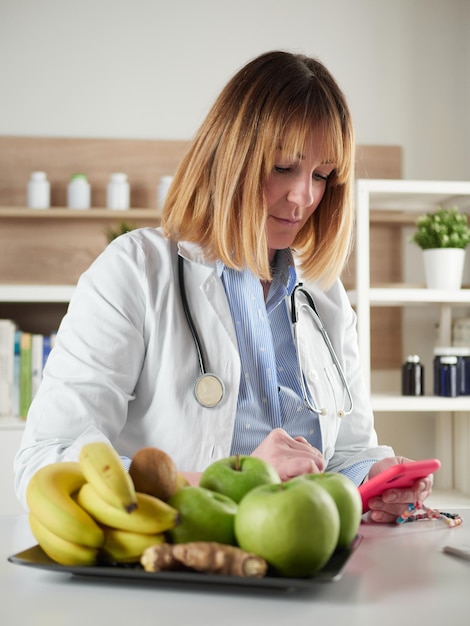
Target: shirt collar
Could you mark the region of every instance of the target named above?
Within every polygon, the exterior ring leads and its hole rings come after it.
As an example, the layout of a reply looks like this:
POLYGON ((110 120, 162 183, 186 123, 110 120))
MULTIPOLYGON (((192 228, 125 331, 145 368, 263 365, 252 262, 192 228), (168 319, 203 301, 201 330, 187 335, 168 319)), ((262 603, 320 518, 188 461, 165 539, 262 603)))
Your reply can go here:
POLYGON ((297 280, 297 277, 294 260, 292 252, 288 247, 287 249, 279 250, 276 254, 276 264, 273 278, 273 282, 276 281, 285 287, 287 295, 291 295, 297 280))
MULTIPOLYGON (((276 263, 273 280, 286 288, 288 295, 292 293, 297 280, 297 276, 292 251, 288 248, 277 251, 276 257, 276 263)), ((216 264, 216 270, 219 277, 221 277, 228 267, 221 261, 217 259, 216 264)))

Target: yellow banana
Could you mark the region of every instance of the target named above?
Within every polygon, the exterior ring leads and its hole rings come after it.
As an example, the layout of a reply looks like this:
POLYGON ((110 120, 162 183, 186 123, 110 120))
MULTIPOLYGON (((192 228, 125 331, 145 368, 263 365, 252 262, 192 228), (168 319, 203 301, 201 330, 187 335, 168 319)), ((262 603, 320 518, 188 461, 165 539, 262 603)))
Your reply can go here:
POLYGON ((133 482, 129 474, 125 469, 119 456, 115 449, 107 443, 102 441, 96 441, 84 445, 80 451, 79 458, 80 467, 87 481, 92 484, 101 497, 112 506, 128 512, 136 508, 136 494, 133 482))
POLYGON ((91 483, 84 483, 77 495, 77 502, 99 523, 112 528, 147 534, 156 534, 164 532, 176 526, 179 520, 179 514, 177 510, 166 503, 150 495, 138 492, 136 494, 138 507, 129 513, 112 506, 101 497, 91 483))
POLYGON ((108 562, 125 563, 138 563, 144 550, 154 545, 164 544, 165 540, 163 533, 153 534, 149 534, 137 533, 119 529, 111 528, 104 528, 105 536, 105 542, 101 550, 102 555, 108 562))
POLYGON ((70 566, 76 566, 95 565, 98 553, 98 548, 91 547, 68 541, 57 535, 39 521, 34 514, 29 513, 29 522, 32 533, 40 546, 47 555, 53 560, 61 565, 70 566))
POLYGON ((38 520, 51 532, 67 541, 92 547, 100 547, 104 541, 104 533, 95 520, 76 503, 73 497, 85 483, 85 479, 77 462, 58 462, 40 468, 32 477, 27 487, 26 498, 29 509, 38 520))

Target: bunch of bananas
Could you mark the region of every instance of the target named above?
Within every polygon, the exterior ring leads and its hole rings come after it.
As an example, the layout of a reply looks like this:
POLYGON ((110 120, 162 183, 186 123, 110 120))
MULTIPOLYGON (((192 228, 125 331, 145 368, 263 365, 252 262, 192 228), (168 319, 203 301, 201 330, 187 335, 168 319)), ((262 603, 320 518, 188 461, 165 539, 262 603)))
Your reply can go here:
POLYGON ((28 486, 26 496, 29 509, 29 521, 32 532, 39 545, 50 558, 62 565, 94 565, 100 560, 121 563, 137 562, 147 547, 165 542, 164 533, 178 524, 178 511, 162 500, 147 494, 136 492, 132 479, 124 468, 117 452, 106 442, 93 442, 82 446, 78 462, 61 462, 48 465, 38 470, 33 476, 28 486))

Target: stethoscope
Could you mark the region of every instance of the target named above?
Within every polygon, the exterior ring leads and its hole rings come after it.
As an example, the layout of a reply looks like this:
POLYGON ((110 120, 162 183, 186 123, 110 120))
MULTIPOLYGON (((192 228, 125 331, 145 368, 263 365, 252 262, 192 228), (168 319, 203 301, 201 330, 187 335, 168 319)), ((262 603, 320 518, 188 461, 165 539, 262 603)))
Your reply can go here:
MULTIPOLYGON (((301 282, 294 287, 291 296, 291 318, 296 346, 299 375, 304 403, 309 410, 320 415, 327 415, 327 409, 317 407, 314 401, 310 399, 305 384, 304 376, 300 360, 300 349, 298 327, 300 309, 305 308, 309 311, 319 329, 330 354, 348 398, 349 408, 338 411, 340 418, 353 412, 353 403, 352 396, 343 371, 325 328, 317 311, 312 297, 303 287, 301 282), (306 303, 296 304, 296 293, 302 293, 306 299, 306 303)), ((214 408, 222 401, 225 391, 223 381, 216 375, 206 370, 205 360, 199 336, 195 327, 188 303, 186 292, 184 276, 184 260, 182 256, 178 256, 178 270, 180 295, 186 320, 192 335, 198 358, 200 373, 194 385, 194 394, 198 403, 205 408, 214 408)))
POLYGON ((327 347, 347 396, 349 405, 348 409, 341 409, 336 412, 339 417, 343 417, 352 413, 353 409, 353 404, 352 395, 341 366, 323 323, 310 293, 304 288, 302 283, 298 283, 294 288, 291 294, 291 319, 296 347, 299 375, 303 398, 304 402, 308 409, 320 415, 327 415, 328 411, 323 407, 319 408, 309 396, 306 388, 304 375, 300 359, 300 345, 298 328, 299 318, 299 313, 301 309, 306 309, 312 317, 320 332, 327 347), (299 292, 307 299, 305 303, 297 304, 296 297, 299 292))
POLYGON ((205 360, 199 337, 194 324, 187 300, 184 277, 184 261, 183 257, 178 255, 178 264, 179 288, 185 316, 192 335, 199 363, 200 375, 197 379, 194 386, 194 394, 196 399, 201 406, 207 408, 214 408, 221 402, 224 396, 225 388, 222 380, 216 375, 206 371, 205 360))

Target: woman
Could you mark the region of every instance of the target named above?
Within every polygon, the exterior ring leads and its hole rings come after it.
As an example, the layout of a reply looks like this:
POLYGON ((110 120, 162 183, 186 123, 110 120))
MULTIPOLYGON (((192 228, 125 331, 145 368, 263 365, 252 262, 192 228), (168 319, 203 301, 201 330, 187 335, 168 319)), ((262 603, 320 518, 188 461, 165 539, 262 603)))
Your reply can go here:
MULTIPOLYGON (((21 447, 15 462, 17 494, 23 502, 28 479, 42 465, 60 460, 75 460, 83 443, 101 438, 112 443, 127 462, 140 447, 153 446, 164 449, 195 485, 200 472, 216 459, 238 453, 259 456, 274 464, 283 480, 306 472, 341 471, 357 484, 402 460, 388 447, 378 445, 370 405, 363 385, 356 339, 355 318, 339 278, 350 249, 353 222, 352 193, 354 158, 353 128, 345 98, 327 69, 315 59, 285 52, 269 52, 251 61, 231 79, 213 106, 176 173, 163 210, 162 229, 139 229, 115 239, 80 279, 44 372, 43 382, 31 406, 21 447), (323 320, 343 373, 339 371, 307 305, 309 296, 323 320), (299 315, 298 342, 291 329, 292 293, 299 277, 309 291, 296 290, 293 303, 299 315), (202 368, 214 374, 200 381, 202 368)), ((407 502, 423 501, 431 490, 431 476, 409 490, 395 491, 395 502, 385 503, 385 496, 371 503, 375 521, 390 522, 397 518, 407 502)))

